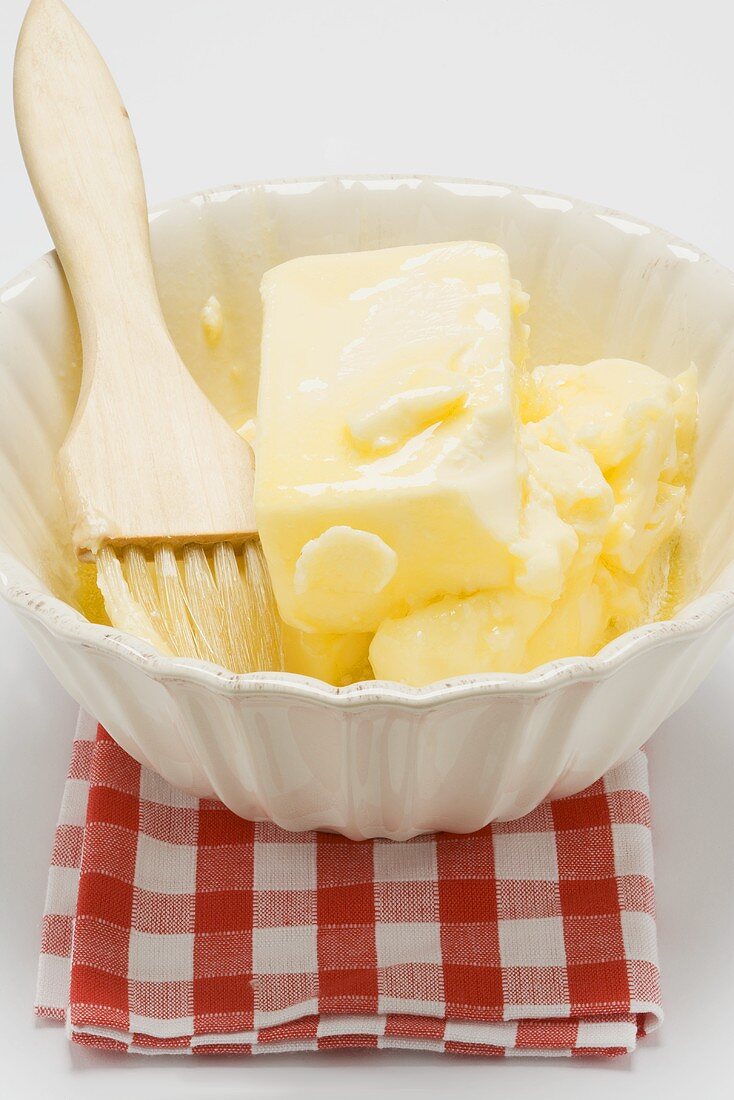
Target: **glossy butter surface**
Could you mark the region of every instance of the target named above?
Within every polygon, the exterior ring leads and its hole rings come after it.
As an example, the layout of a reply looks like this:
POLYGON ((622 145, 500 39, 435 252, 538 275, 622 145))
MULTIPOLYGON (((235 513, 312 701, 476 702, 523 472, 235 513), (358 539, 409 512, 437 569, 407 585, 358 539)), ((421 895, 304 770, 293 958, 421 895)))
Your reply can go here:
POLYGON ((461 242, 296 259, 269 271, 263 280, 264 324, 258 419, 256 506, 258 523, 281 613, 290 626, 317 633, 372 633, 386 617, 403 615, 445 592, 469 592, 509 584, 513 572, 510 546, 520 535, 522 472, 518 453, 516 391, 511 351, 513 336, 513 292, 506 253, 483 242, 461 242))
POLYGON ((520 448, 527 462, 521 539, 511 547, 515 555, 514 582, 505 588, 464 597, 446 596, 404 617, 385 620, 377 630, 369 651, 376 677, 418 685, 451 676, 484 671, 522 672, 556 658, 593 654, 619 633, 656 617, 665 603, 683 520, 697 415, 695 368, 672 380, 641 364, 623 360, 601 360, 584 366, 564 365, 537 368, 526 381, 520 448))
POLYGON ((691 470, 696 418, 695 369, 672 380, 640 363, 619 359, 523 369, 524 311, 528 304, 500 248, 480 242, 455 243, 298 259, 274 269, 263 280, 265 321, 258 435, 258 520, 282 615, 291 631, 288 669, 342 684, 372 668, 376 678, 416 685, 481 671, 523 672, 558 657, 593 654, 615 634, 654 618, 665 601, 691 470), (344 661, 344 653, 361 653, 370 634, 369 660, 344 661))

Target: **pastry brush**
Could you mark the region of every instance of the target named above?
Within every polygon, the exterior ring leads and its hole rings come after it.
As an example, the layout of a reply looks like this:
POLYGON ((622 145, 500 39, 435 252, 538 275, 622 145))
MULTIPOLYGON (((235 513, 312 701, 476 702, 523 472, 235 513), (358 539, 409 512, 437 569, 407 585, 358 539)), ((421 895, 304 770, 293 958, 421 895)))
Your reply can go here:
POLYGON ((165 652, 215 661, 236 672, 282 668, 279 621, 256 527, 253 503, 254 459, 250 446, 231 428, 198 387, 177 352, 164 320, 155 284, 143 178, 130 120, 110 73, 89 37, 60 0, 32 0, 22 28, 15 58, 14 91, 16 122, 26 166, 73 295, 82 340, 82 381, 77 407, 57 463, 77 555, 96 559, 98 581, 112 623, 144 638, 165 652))

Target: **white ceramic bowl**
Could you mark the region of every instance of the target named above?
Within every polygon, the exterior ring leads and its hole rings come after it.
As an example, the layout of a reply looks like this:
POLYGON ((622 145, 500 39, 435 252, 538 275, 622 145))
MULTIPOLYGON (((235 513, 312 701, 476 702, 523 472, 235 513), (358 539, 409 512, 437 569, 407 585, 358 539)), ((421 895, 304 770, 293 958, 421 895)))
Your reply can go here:
POLYGON ((54 475, 54 457, 69 424, 79 380, 79 347, 73 311, 56 257, 47 254, 0 294, 0 587, 59 680, 133 756, 188 792, 218 797, 247 819, 271 819, 290 830, 325 827, 355 838, 382 836, 403 839, 428 830, 471 831, 494 819, 522 816, 547 796, 576 793, 633 752, 699 684, 730 633, 734 602, 734 497, 729 486, 734 457, 734 276, 712 260, 654 227, 570 199, 510 186, 464 181, 383 177, 256 184, 217 190, 176 201, 151 216, 155 257, 166 317, 185 360, 215 402, 234 402, 233 419, 242 420, 255 402, 260 318, 258 283, 266 268, 296 255, 465 238, 494 240, 508 250, 512 267, 531 295, 531 361, 585 361, 604 356, 636 357, 671 375, 696 361, 701 373, 701 430, 689 524, 700 536, 701 596, 671 620, 625 633, 594 658, 562 659, 522 675, 472 675, 417 689, 376 681, 338 689, 300 676, 285 674, 236 675, 200 661, 164 658, 130 635, 87 621, 75 608, 74 562, 54 475), (215 352, 202 340, 198 311, 212 293, 234 319, 215 352))

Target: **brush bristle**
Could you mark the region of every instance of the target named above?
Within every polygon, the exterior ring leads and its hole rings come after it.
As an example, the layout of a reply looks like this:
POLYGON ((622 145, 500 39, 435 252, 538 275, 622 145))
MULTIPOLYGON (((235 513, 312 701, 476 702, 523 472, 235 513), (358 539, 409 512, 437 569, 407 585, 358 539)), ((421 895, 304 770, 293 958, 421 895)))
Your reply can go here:
POLYGON ((139 547, 129 546, 118 555, 110 546, 101 548, 97 557, 97 582, 112 624, 141 637, 166 654, 198 658, 216 663, 234 672, 274 671, 283 669, 281 628, 268 571, 259 539, 250 539, 239 557, 230 543, 216 544, 208 554, 201 546, 185 545, 180 560, 168 545, 157 545, 150 561, 139 547))

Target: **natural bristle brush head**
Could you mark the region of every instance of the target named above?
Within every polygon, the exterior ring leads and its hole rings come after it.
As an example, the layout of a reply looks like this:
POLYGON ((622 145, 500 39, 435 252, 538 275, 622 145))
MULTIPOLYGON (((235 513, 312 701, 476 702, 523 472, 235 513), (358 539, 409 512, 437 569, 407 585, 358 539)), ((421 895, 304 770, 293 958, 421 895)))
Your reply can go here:
POLYGON ((235 673, 282 670, 283 664, 281 629, 269 576, 259 539, 248 539, 237 553, 231 543, 218 543, 207 550, 196 544, 185 545, 178 555, 167 544, 159 544, 150 553, 133 544, 120 551, 106 545, 97 554, 97 581, 112 623, 146 640, 166 654, 193 657, 219 664, 235 673))

